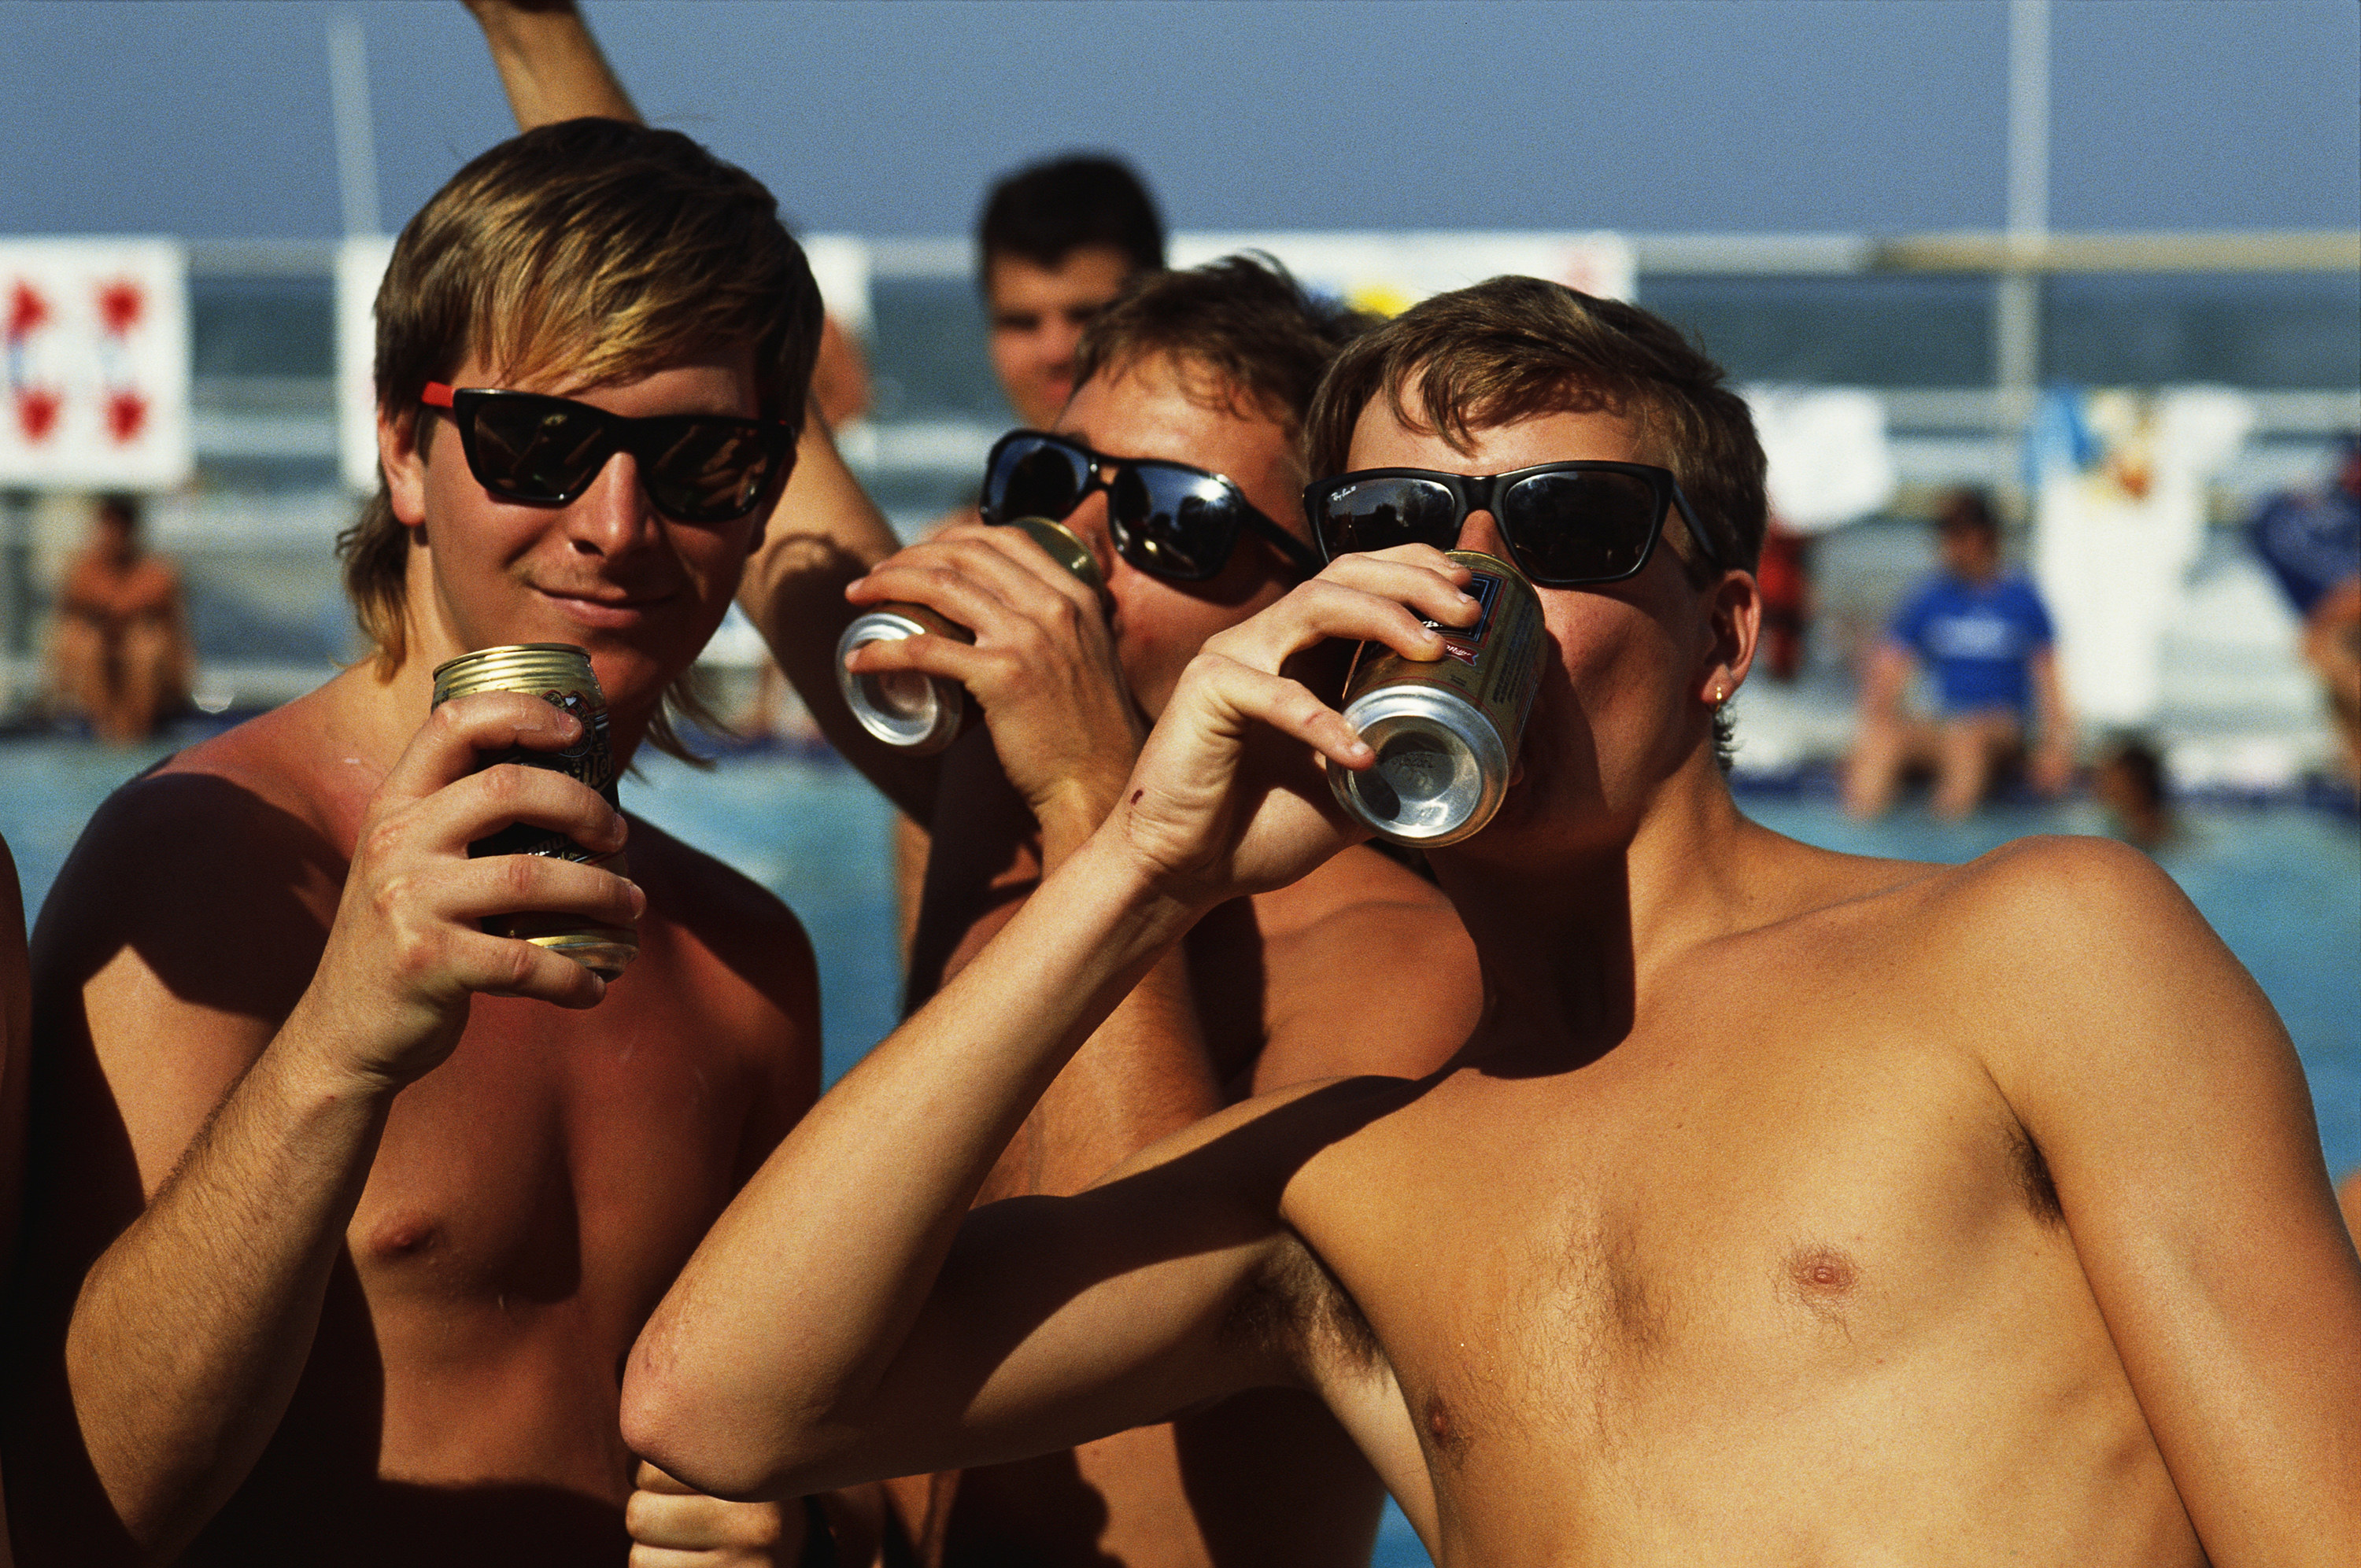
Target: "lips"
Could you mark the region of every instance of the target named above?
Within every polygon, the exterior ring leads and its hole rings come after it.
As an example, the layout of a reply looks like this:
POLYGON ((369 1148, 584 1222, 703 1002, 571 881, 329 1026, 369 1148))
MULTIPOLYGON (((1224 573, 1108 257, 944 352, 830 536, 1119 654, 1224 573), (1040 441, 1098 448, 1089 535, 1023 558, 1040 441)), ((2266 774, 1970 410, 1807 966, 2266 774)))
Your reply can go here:
POLYGON ((573 593, 544 588, 536 590, 563 614, 587 627, 604 629, 626 628, 637 624, 653 612, 672 602, 678 595, 671 593, 634 595, 573 593))

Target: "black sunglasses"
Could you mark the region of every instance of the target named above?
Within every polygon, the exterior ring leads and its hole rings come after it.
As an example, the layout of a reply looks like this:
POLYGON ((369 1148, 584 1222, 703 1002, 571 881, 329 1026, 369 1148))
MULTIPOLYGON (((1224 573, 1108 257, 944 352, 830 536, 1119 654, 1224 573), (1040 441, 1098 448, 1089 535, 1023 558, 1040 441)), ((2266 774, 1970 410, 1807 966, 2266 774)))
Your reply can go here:
POLYGON ((507 500, 548 505, 569 503, 588 489, 616 450, 629 451, 638 462, 642 484, 657 510, 681 523, 715 524, 743 517, 755 507, 767 485, 793 464, 793 437, 785 423, 705 414, 626 418, 564 397, 489 389, 453 389, 441 382, 428 382, 421 401, 451 413, 471 473, 485 488, 507 500))
POLYGON ((1697 547, 1716 568, 1725 565, 1721 553, 1697 518, 1670 471, 1654 466, 1604 461, 1567 461, 1535 466, 1493 476, 1473 477, 1416 468, 1382 468, 1346 473, 1306 487, 1303 507, 1326 558, 1416 542, 1452 550, 1470 512, 1483 510, 1492 515, 1515 564, 1536 586, 1565 587, 1598 585, 1630 579, 1644 567, 1662 532, 1667 509, 1677 509, 1697 547))
POLYGON ((1001 524, 1027 515, 1062 521, 1096 489, 1107 492, 1110 536, 1121 558, 1138 570, 1172 582, 1202 582, 1214 577, 1228 561, 1241 528, 1253 532, 1275 547, 1301 577, 1315 575, 1322 564, 1311 549, 1252 505, 1235 484, 1222 476, 1176 461, 1109 457, 1067 437, 1021 429, 1004 436, 990 451, 980 510, 987 523, 1001 524))

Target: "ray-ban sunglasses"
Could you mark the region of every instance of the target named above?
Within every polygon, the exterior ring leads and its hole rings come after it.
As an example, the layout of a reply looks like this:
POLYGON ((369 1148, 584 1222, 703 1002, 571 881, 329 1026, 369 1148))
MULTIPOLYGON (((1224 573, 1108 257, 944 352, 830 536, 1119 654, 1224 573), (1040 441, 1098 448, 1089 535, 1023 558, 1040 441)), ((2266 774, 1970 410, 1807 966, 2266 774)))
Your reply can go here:
POLYGON ((742 517, 755 507, 767 485, 793 463, 793 436, 785 422, 708 414, 623 417, 569 399, 537 393, 489 389, 458 389, 429 381, 421 395, 424 405, 447 411, 456 426, 469 470, 486 489, 506 500, 559 506, 582 496, 618 449, 632 454, 650 502, 666 517, 689 524, 717 524, 742 517))

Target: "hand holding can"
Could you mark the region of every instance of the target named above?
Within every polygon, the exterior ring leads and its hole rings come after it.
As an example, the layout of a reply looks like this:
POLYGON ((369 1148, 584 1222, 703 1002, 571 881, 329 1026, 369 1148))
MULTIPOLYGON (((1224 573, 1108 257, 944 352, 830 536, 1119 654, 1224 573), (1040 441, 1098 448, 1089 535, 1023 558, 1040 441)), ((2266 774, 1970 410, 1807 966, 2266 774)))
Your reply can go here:
MULTIPOLYGON (((894 641, 924 634, 972 642, 973 633, 923 605, 891 601, 861 614, 847 627, 836 648, 840 690, 862 729, 885 744, 922 756, 943 750, 972 723, 975 710, 958 682, 910 670, 874 674, 851 672, 845 662, 855 650, 870 642, 894 641)), ((1025 532, 1044 549, 1055 563, 1095 593, 1104 592, 1104 576, 1089 548, 1060 523, 1042 518, 1019 518, 1005 525, 1025 532)))
POLYGON ((1390 841, 1429 849, 1459 842, 1488 824, 1504 796, 1547 652, 1537 594, 1512 565, 1482 553, 1455 551, 1448 556, 1474 573, 1466 591, 1483 606, 1481 619, 1466 630, 1434 626, 1444 638, 1444 656, 1431 662, 1408 659, 1379 643, 1362 643, 1347 682, 1343 716, 1377 754, 1375 765, 1360 772, 1328 764, 1331 793, 1345 811, 1390 841))
MULTIPOLYGON (((471 652, 435 667, 433 705, 482 691, 500 690, 526 692, 574 716, 583 727, 577 744, 554 753, 520 747, 485 759, 483 767, 510 762, 563 773, 584 783, 620 809, 606 703, 586 651, 571 644, 544 643, 496 647, 471 652)), ((486 918, 482 927, 492 935, 520 938, 564 955, 609 981, 620 976, 638 952, 635 932, 564 914, 520 912, 486 918)), ((563 834, 521 822, 470 844, 469 855, 531 854, 589 863, 628 878, 628 862, 621 850, 604 855, 593 853, 563 834)))

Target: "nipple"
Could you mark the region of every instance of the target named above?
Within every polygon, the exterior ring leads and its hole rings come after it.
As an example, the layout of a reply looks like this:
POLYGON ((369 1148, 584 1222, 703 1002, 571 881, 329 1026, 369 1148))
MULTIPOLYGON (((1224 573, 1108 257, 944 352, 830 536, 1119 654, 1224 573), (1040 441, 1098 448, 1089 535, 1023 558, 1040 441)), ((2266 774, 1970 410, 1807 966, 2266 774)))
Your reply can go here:
POLYGON ((1857 1281, 1857 1267, 1850 1256, 1839 1249, 1823 1245, 1800 1247, 1789 1255, 1785 1266, 1788 1277, 1807 1301, 1823 1302, 1845 1296, 1852 1290, 1857 1281))
POLYGON ((381 1258, 395 1259, 422 1255, 434 1248, 440 1239, 440 1226, 424 1213, 395 1214, 379 1223, 369 1235, 368 1246, 371 1254, 381 1258))

